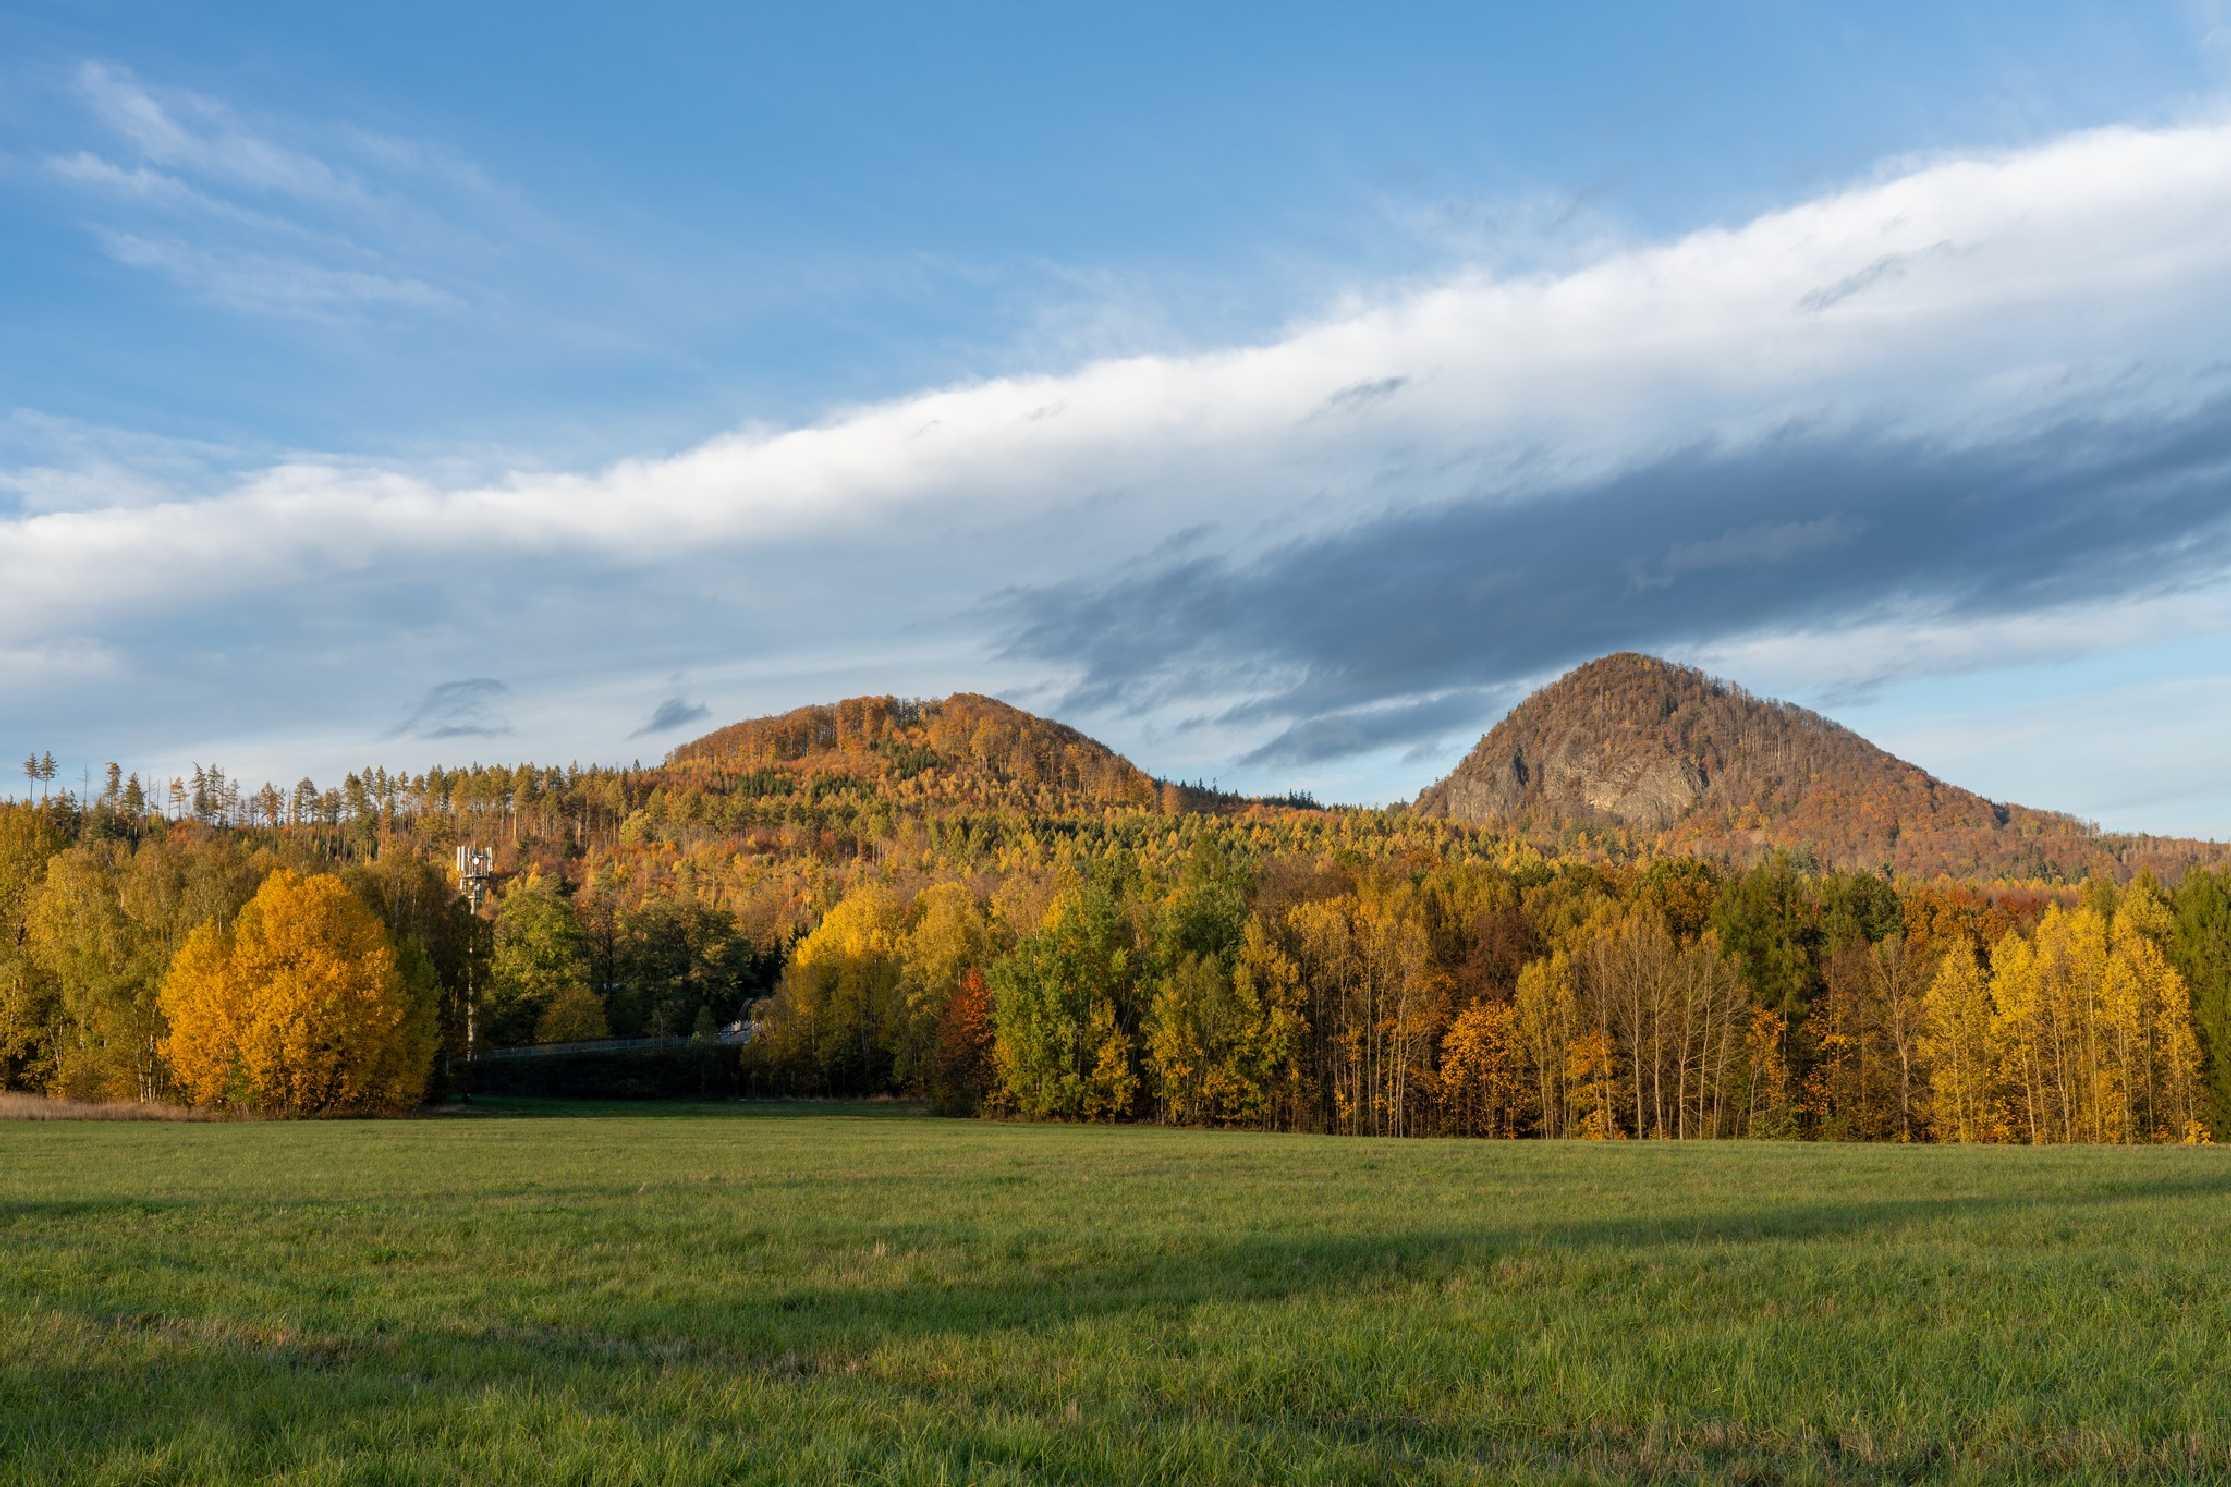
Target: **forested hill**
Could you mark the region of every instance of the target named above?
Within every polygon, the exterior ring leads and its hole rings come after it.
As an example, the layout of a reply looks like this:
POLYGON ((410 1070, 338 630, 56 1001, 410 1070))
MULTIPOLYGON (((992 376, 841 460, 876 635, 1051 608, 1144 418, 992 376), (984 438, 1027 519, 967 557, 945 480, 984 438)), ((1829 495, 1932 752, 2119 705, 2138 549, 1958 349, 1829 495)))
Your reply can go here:
MULTIPOLYGON (((1435 818, 1435 810, 1289 809, 1162 786, 1083 735, 987 699, 859 700, 723 729, 649 770, 507 765, 349 772, 340 782, 248 789, 213 765, 151 783, 114 766, 81 798, 40 757, 23 761, 36 798, 0 801, 0 1085, 96 1100, 235 1099, 226 1042, 235 1029, 289 1027, 291 982, 254 974, 283 926, 306 926, 322 965, 368 968, 396 1036, 371 1046, 367 1102, 393 1109, 461 1077, 487 1047, 641 1037, 711 1041, 731 1022, 751 1020, 750 1088, 815 1095, 902 1092, 957 1110, 1390 1134, 1784 1135, 1975 1140, 2184 1139, 2231 1127, 2231 872, 2140 873, 2210 848, 2094 837, 2068 818, 2000 809, 1901 764, 1824 721, 1643 658, 1619 657, 1526 704, 1428 804, 1556 827, 1527 834, 1435 818), (1779 841, 1861 866, 1841 872, 1761 848, 1779 841), (1685 860, 1659 843, 1717 846, 1738 862, 1685 860), (214 1052, 165 1053, 180 1025, 214 1052), (1959 851, 1972 881, 1935 880, 1959 851), (2049 876, 2019 870, 2024 856, 2064 863, 2049 876), (461 896, 459 846, 481 867, 461 896)), ((294 1085, 271 1085, 250 1108, 282 1110, 294 1085)))
POLYGON ((1620 652, 1583 665, 1524 701, 1486 735, 1449 776, 1422 792, 1415 808, 1429 816, 1547 835, 1577 828, 1624 829, 1642 846, 1746 860, 1772 848, 1808 848, 1826 865, 1961 876, 2076 878, 2095 867, 2148 868, 2170 876, 2194 863, 2231 860, 2225 847, 2183 839, 2108 835, 2069 815, 1997 803, 1936 778, 1815 712, 1751 695, 1737 685, 1650 656, 1620 652))
POLYGON ((886 798, 1046 809, 1158 805, 1161 787, 1127 759, 1074 729, 985 696, 962 692, 941 700, 921 701, 884 696, 856 698, 732 724, 672 750, 666 767, 677 774, 714 779, 749 793, 755 783, 775 790, 850 782, 886 798))

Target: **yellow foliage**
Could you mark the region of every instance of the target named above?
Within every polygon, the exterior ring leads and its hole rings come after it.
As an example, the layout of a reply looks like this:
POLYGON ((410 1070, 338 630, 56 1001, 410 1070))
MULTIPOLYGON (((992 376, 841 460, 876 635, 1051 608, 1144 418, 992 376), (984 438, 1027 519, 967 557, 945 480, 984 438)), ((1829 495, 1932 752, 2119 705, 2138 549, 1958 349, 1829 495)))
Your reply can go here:
POLYGON ((1991 984, 1970 948, 1955 945, 1946 955, 1923 1001, 1922 1056, 1931 1068, 1930 1081, 1935 1098, 1931 1126, 1938 1139, 1968 1142, 1994 1139, 2003 1128, 2003 1118, 1996 1107, 1991 984))
POLYGON ((1087 1034, 1093 1053, 1093 1067, 1085 1085, 1082 1110, 1087 1120, 1123 1119, 1129 1115, 1138 1093, 1139 1079, 1132 1066, 1127 1038, 1117 1024, 1113 1006, 1104 1001, 1094 1005, 1087 1034))
POLYGON ((435 1039, 433 1006, 406 984, 382 924, 335 876, 273 872, 228 930, 210 922, 195 929, 174 959, 158 999, 169 1029, 161 1053, 193 1103, 296 1116, 399 1112, 417 1103, 423 1093, 435 1039))
POLYGON ((1607 1033, 1595 1029, 1576 1038, 1567 1047, 1565 1076, 1577 1099, 1580 1117, 1576 1134, 1587 1140, 1624 1140, 1625 1133, 1619 1128, 1613 1108, 1616 1097, 1616 1056, 1613 1041, 1607 1033))
POLYGON ((904 914, 896 895, 883 884, 869 883, 847 893, 796 946, 777 996, 764 1015, 761 1039, 769 1057, 805 1063, 836 1075, 839 1087, 874 1087, 888 1070, 889 1050, 883 1044, 900 1005, 904 914))
POLYGON ((1443 1098, 1459 1134, 1514 1137, 1525 1114, 1526 1081, 1520 1047, 1517 1015, 1511 1005, 1482 1000, 1471 1004, 1453 1019, 1442 1039, 1440 1074, 1443 1098))
POLYGON ((2199 1125, 2200 1059, 2187 986, 2157 945, 2159 903, 2141 883, 2127 891, 2112 923, 2095 907, 2049 908, 2029 938, 2010 930, 1993 949, 1988 979, 1964 951, 1953 951, 1925 1000, 1924 1056, 1931 1065, 1939 1139, 1981 1140, 2018 1139, 2033 1142, 2171 1140, 2199 1125))
POLYGON ((1578 1016, 1571 965, 1562 948, 1548 958, 1528 962, 1520 972, 1514 1002, 1515 1036, 1536 1079, 1536 1104, 1541 1116, 1543 1135, 1564 1135, 1568 1090, 1565 1071, 1565 1048, 1574 1035, 1578 1016))

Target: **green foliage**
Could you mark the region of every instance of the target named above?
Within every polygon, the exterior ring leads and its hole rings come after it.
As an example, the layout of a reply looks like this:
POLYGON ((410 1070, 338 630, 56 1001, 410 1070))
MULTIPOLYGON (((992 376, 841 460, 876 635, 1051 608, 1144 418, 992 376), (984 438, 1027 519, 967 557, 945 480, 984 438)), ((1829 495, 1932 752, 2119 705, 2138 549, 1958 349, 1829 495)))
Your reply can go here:
POLYGON ((549 880, 531 874, 513 885, 503 898, 495 919, 485 1019, 478 1036, 495 1046, 536 1040, 538 1023, 556 1003, 589 991, 589 970, 584 935, 571 907, 549 880))
POLYGON ((1165 972, 1173 972, 1190 960, 1209 960, 1227 966, 1239 948, 1247 919, 1252 875, 1246 863, 1222 843, 1210 838, 1196 844, 1185 860, 1176 882, 1158 910, 1154 932, 1155 965, 1165 972))
POLYGON ((2231 869, 2190 872, 2179 885, 2174 896, 2168 950, 2173 962, 2190 987, 2193 1020, 2203 1053, 2206 1085, 2216 1129, 2231 1131, 2231 869))
POLYGON ((405 977, 428 988, 436 1011, 440 1056, 435 1070, 434 1093, 447 1094, 460 1079, 468 1024, 468 999, 472 988, 487 983, 492 925, 476 916, 454 884, 432 864, 403 850, 391 850, 368 862, 345 866, 340 875, 353 893, 380 917, 397 949, 405 977))
POLYGON ((1298 1110, 1308 1031, 1305 998, 1294 961, 1279 950, 1259 920, 1248 917, 1230 959, 1186 951, 1177 967, 1159 980, 1148 1016, 1146 1054, 1161 1117, 1175 1123, 1261 1125, 1294 1119, 1298 1110))
POLYGON ((1722 946, 1736 958, 1755 1001, 1795 1025, 1801 1022, 1820 983, 1818 949, 1821 940, 1816 907, 1803 874, 1789 856, 1780 854, 1728 880, 1721 890, 1711 920, 1722 946))
POLYGON ((1825 874, 1813 890, 1819 901, 1820 946, 1824 955, 1850 947, 1876 944, 1903 928, 1903 904, 1894 882, 1881 874, 1845 871, 1825 874))
POLYGON ((44 811, 0 803, 0 1086, 43 1085, 51 1078, 60 1010, 52 981, 29 948, 27 922, 35 896, 48 871, 48 859, 62 847, 44 811))
POLYGON ((175 953, 199 925, 226 921, 249 899, 257 883, 257 870, 219 840, 191 839, 181 843, 151 837, 135 847, 125 840, 105 839, 69 847, 47 860, 44 879, 25 907, 22 936, 31 960, 52 986, 51 1030, 45 1046, 44 1080, 52 1091, 80 1099, 151 1100, 165 1094, 168 1082, 156 1050, 163 1030, 156 993, 175 953))
POLYGON ((627 909, 599 904, 598 911, 610 918, 609 961, 594 979, 604 990, 615 1035, 669 1038, 686 1034, 703 1013, 722 1023, 733 1019, 769 978, 760 950, 740 935, 731 915, 686 896, 668 894, 648 898, 627 909))
POLYGON ((602 1001, 583 982, 561 989, 543 1009, 536 1022, 535 1043, 564 1043, 603 1040, 611 1036, 602 1001))
POLYGON ((1136 1026, 1135 948, 1130 927, 1113 893, 1101 883, 1089 882, 1065 891, 1054 903, 1041 927, 992 966, 989 977, 996 1032, 994 1056, 1005 1104, 1027 1117, 1069 1119, 1127 1113, 1137 1088, 1127 1028, 1136 1026))

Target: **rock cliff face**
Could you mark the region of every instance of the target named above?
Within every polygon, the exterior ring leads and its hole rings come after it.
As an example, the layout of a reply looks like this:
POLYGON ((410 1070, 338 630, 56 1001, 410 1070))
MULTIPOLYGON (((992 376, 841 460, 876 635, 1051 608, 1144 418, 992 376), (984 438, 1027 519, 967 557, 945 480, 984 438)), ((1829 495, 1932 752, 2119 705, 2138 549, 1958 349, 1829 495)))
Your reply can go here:
MULTIPOLYGON (((1786 758, 1787 709, 1755 700, 1703 673, 1638 654, 1620 653, 1589 663, 1527 699, 1489 733, 1447 778, 1423 792, 1417 808, 1428 814, 1469 822, 1552 827, 1574 824, 1617 825, 1652 832, 1668 831, 1705 803, 1724 800, 1729 792, 1722 779, 1730 752, 1765 743, 1786 758)), ((1825 720, 1805 715, 1822 730, 1844 732, 1825 720)), ((1849 743, 1880 755, 1848 733, 1849 743)))
POLYGON ((1704 795, 1708 784, 1693 761, 1634 753, 1604 755, 1573 739, 1564 739, 1548 747, 1511 743, 1493 750, 1483 745, 1458 771, 1423 795, 1419 807, 1430 814, 1471 822, 1514 822, 1547 815, 1555 820, 1604 821, 1665 831, 1682 818, 1704 795))
POLYGON ((1753 696, 1736 685, 1645 655, 1619 652, 1584 665, 1525 700, 1486 735, 1449 776, 1421 793, 1415 808, 1428 815, 1540 834, 1583 828, 1620 831, 1663 848, 1745 860, 1773 848, 1806 849, 1826 865, 1934 872, 2071 876, 2111 863, 2172 873, 2195 861, 2221 861, 2224 848, 2180 839, 2106 836, 2071 816, 1997 803, 1939 780, 1817 713, 1753 696))

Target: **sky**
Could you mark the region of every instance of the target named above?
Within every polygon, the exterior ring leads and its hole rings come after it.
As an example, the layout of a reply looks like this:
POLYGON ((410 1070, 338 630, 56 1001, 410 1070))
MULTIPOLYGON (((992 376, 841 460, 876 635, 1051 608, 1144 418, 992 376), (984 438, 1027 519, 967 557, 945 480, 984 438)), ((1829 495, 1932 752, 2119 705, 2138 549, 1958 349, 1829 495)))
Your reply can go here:
POLYGON ((1816 708, 1961 786, 2125 829, 2231 838, 2231 3, 1560 6, 1025 7, 19 6, 0 0, 0 752, 52 751, 70 781, 112 759, 157 778, 213 762, 248 784, 477 760, 645 762, 717 724, 851 695, 986 691, 1083 728, 1158 775, 1366 803, 1414 796, 1526 692, 1603 651, 1639 648, 1816 708))

